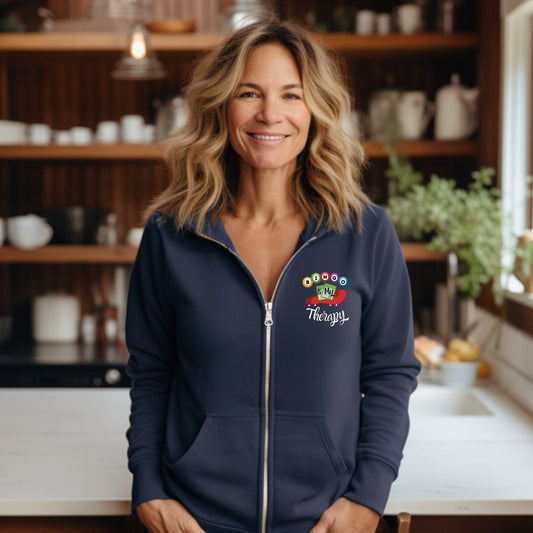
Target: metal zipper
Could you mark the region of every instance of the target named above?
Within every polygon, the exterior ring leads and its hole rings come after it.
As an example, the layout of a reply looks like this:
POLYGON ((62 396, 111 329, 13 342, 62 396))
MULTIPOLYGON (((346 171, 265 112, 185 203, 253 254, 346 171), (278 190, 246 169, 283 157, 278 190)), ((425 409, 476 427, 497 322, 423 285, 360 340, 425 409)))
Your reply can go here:
POLYGON ((266 343, 265 366, 265 425, 264 440, 263 485, 263 504, 261 533, 266 533, 269 487, 268 467, 269 457, 269 440, 270 410, 269 406, 270 402, 270 377, 271 355, 271 332, 273 324, 273 303, 280 282, 287 269, 295 257, 307 246, 316 239, 316 235, 303 244, 291 257, 285 265, 277 280, 272 296, 271 301, 265 303, 265 319, 264 323, 266 328, 266 343))
POLYGON ((261 529, 261 533, 266 533, 269 490, 269 478, 268 474, 269 452, 270 437, 269 433, 270 417, 270 378, 271 356, 271 334, 273 323, 273 302, 281 280, 287 269, 297 255, 312 242, 318 238, 313 236, 301 246, 290 258, 285 265, 277 280, 272 296, 271 301, 266 302, 264 295, 253 273, 239 256, 239 255, 230 248, 217 240, 199 233, 195 233, 200 237, 213 242, 221 246, 235 256, 240 263, 252 278, 262 298, 265 309, 265 315, 264 324, 266 329, 265 348, 265 380, 264 384, 265 400, 265 419, 263 448, 264 452, 263 471, 263 496, 261 529))
POLYGON ((269 487, 268 467, 269 457, 269 432, 270 414, 269 410, 270 390, 270 373, 271 351, 271 331, 273 323, 273 317, 272 313, 273 305, 273 301, 265 303, 266 313, 264 323, 266 327, 266 343, 265 366, 265 427, 264 440, 263 444, 264 448, 263 477, 263 500, 262 521, 261 532, 266 533, 266 529, 269 487))

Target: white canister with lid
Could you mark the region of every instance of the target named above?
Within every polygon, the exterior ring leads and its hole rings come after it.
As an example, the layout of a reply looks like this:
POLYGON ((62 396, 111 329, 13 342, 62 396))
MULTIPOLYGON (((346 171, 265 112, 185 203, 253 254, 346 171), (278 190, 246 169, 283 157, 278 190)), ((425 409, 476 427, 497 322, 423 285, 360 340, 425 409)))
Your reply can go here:
POLYGON ((78 340, 80 319, 80 303, 78 298, 72 295, 51 293, 35 297, 33 301, 33 315, 32 332, 34 340, 38 343, 73 343, 78 340))

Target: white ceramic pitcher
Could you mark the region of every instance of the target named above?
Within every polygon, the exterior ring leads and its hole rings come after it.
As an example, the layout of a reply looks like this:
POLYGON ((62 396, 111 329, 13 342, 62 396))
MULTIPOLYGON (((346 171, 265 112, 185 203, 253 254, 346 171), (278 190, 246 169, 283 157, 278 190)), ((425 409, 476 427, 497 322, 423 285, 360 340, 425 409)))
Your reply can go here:
POLYGON ((401 95, 397 104, 397 117, 400 125, 401 135, 403 139, 418 139, 422 137, 435 111, 435 106, 433 102, 429 101, 426 94, 422 91, 404 91, 401 95))
POLYGON ((435 133, 435 138, 442 140, 458 140, 467 138, 476 130, 478 123, 478 111, 479 87, 468 89, 460 83, 460 78, 458 74, 451 75, 451 83, 442 87, 437 91, 436 96, 435 133))

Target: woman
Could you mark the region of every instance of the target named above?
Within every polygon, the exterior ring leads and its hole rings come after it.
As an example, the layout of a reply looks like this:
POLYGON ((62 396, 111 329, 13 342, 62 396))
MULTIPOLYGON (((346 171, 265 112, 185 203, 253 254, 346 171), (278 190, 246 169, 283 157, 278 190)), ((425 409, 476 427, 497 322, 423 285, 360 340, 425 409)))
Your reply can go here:
POLYGON ((172 181, 152 206, 133 272, 128 303, 127 342, 131 354, 127 371, 132 380, 129 467, 134 476, 132 508, 151 532, 373 533, 398 469, 408 428, 407 400, 414 389, 419 368, 413 353, 410 289, 403 256, 393 228, 382 209, 371 205, 358 184, 363 157, 361 146, 343 132, 339 124, 351 107, 337 63, 303 30, 287 22, 261 22, 239 30, 198 64, 185 94, 189 107, 189 119, 167 152, 172 181))

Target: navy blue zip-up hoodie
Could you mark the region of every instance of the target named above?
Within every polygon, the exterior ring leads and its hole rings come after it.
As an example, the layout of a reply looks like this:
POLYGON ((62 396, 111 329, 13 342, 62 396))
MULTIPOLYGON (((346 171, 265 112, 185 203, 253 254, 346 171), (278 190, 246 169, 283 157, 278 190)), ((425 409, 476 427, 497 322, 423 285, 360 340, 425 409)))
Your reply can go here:
POLYGON ((220 221, 199 231, 176 231, 171 221, 154 214, 146 226, 132 274, 127 311, 127 343, 131 355, 126 369, 132 380, 128 457, 133 477, 132 509, 146 500, 174 498, 184 505, 207 533, 305 533, 314 526, 326 508, 342 495, 383 514, 392 482, 396 478, 408 429, 408 398, 415 387, 419 364, 414 356, 410 288, 402 251, 393 227, 382 208, 371 206, 364 209, 361 231, 351 228, 341 232, 316 231, 313 221, 304 229, 294 254, 279 279, 271 302, 265 302, 257 282, 238 256, 220 221))

